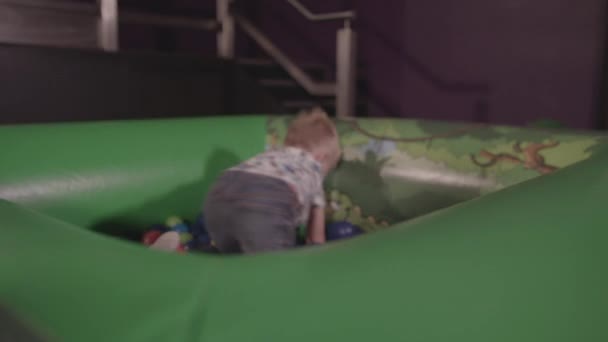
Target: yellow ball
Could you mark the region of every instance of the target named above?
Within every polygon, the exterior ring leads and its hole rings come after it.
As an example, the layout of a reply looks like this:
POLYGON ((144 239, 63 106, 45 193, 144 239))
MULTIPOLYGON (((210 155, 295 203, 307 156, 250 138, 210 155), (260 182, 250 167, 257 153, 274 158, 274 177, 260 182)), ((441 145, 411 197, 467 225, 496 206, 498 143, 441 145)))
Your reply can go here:
POLYGON ((177 225, 183 223, 183 221, 180 217, 176 216, 170 216, 166 221, 166 226, 170 228, 172 228, 177 225))

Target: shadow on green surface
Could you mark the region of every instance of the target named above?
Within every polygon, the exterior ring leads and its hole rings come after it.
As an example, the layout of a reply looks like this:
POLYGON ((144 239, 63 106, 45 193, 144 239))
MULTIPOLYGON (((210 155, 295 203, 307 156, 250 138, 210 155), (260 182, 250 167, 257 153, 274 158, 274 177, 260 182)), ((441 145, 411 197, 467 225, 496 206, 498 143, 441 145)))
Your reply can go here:
POLYGON ((193 220, 199 212, 205 195, 210 185, 223 170, 240 162, 239 157, 230 151, 223 149, 217 149, 205 163, 204 170, 199 179, 194 182, 181 185, 165 195, 153 201, 148 202, 133 210, 129 210, 123 214, 103 220, 93 225, 92 230, 120 238, 139 242, 142 233, 151 225, 157 223, 163 223, 166 218, 175 215, 187 220, 193 220), (157 222, 142 222, 141 217, 156 217, 157 222))

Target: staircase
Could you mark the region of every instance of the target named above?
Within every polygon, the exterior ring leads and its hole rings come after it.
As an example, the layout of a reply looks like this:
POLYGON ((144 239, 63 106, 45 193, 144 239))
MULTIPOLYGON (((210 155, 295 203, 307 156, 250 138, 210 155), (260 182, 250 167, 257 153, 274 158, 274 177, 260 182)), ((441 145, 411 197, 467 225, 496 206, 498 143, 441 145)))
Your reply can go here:
MULTIPOLYGON (((312 96, 286 73, 283 68, 271 60, 262 58, 242 58, 237 61, 249 75, 252 78, 275 99, 278 104, 280 112, 289 113, 295 113, 302 109, 309 108, 315 106, 320 106, 326 110, 330 115, 335 116, 335 97, 331 96, 312 96)), ((357 91, 356 116, 368 116, 367 83, 365 79, 359 78, 357 84, 357 91)), ((320 64, 309 64, 300 65, 311 77, 318 81, 331 81, 333 77, 334 73, 325 66, 320 64)), ((358 75, 362 75, 361 70, 358 75)))
MULTIPOLYGON (((354 79, 358 73, 354 69, 356 53, 352 52, 356 39, 349 23, 354 19, 354 12, 348 11, 317 14, 311 12, 296 0, 287 0, 291 5, 311 22, 342 20, 345 26, 337 31, 338 40, 336 44, 337 70, 321 65, 301 65, 290 60, 261 32, 246 17, 241 15, 231 0, 217 0, 214 7, 212 1, 187 10, 181 6, 173 6, 162 0, 120 0, 120 7, 117 0, 0 0, 0 4, 6 3, 4 8, 23 16, 29 11, 45 11, 45 17, 68 15, 72 21, 67 22, 65 18, 46 26, 39 27, 35 37, 24 37, 22 32, 18 40, 24 40, 36 44, 83 46, 85 39, 91 47, 97 47, 114 53, 128 47, 120 45, 119 32, 135 25, 153 26, 156 37, 155 48, 167 52, 178 51, 174 29, 205 31, 217 34, 218 52, 219 57, 233 60, 279 104, 274 112, 293 113, 305 108, 319 106, 323 108, 331 115, 336 115, 338 110, 344 116, 368 116, 368 96, 367 85, 364 79, 354 79), (240 29, 264 51, 263 58, 241 59, 234 55, 235 23, 239 23, 240 29), (67 28, 74 26, 73 21, 83 21, 84 28, 77 28, 78 40, 65 34, 66 30, 52 30, 61 23, 67 28), (48 39, 50 32, 57 34, 52 43, 48 39), (356 88, 356 97, 352 90, 353 84, 356 88), (341 105, 336 108, 336 101, 341 105)), ((41 20, 29 20, 30 26, 41 20)), ((20 25, 18 32, 28 31, 20 25)))

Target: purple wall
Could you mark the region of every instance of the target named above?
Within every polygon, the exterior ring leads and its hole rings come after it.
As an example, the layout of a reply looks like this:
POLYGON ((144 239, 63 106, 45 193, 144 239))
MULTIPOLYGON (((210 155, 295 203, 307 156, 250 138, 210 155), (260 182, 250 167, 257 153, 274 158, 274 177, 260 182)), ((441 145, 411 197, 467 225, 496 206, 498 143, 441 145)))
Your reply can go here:
MULTIPOLYGON (((316 12, 355 8, 359 17, 356 24, 360 40, 359 57, 364 66, 364 75, 370 82, 371 94, 378 104, 373 110, 373 114, 437 119, 486 121, 509 124, 522 124, 542 118, 554 118, 574 127, 592 127, 595 101, 594 92, 599 81, 601 43, 603 39, 603 0, 548 0, 526 1, 521 0, 499 1, 475 0, 384 0, 380 2, 365 0, 308 0, 303 2, 316 12)), ((253 17, 270 36, 291 55, 302 61, 333 63, 336 24, 307 22, 283 1, 258 0, 259 6, 253 17)))
MULTIPOLYGON (((373 101, 372 114, 447 120, 471 120, 507 124, 522 124, 542 118, 557 119, 572 127, 587 128, 592 126, 596 100, 594 94, 599 83, 601 44, 604 38, 603 0, 505 0, 499 1, 477 0, 302 0, 315 12, 355 9, 359 15, 355 25, 359 35, 359 59, 362 65, 361 73, 369 82, 373 101)), ((240 1, 248 6, 247 15, 282 48, 297 61, 322 63, 332 67, 335 62, 335 32, 341 23, 312 23, 305 20, 284 1, 275 0, 240 1)), ((214 34, 186 32, 178 36, 178 47, 195 46, 202 52, 215 49, 214 34)), ((257 53, 241 35, 239 50, 241 54, 252 55, 257 53)), ((175 0, 186 6, 195 6, 193 0, 175 0)), ((214 1, 206 1, 205 6, 212 5, 214 1)))

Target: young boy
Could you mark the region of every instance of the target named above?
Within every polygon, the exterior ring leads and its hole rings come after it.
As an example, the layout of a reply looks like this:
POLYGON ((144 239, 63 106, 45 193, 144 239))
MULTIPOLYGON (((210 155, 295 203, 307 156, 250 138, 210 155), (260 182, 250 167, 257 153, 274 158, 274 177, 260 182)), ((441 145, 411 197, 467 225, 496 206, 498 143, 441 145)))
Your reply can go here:
POLYGON ((328 172, 335 168, 340 158, 341 152, 336 128, 325 112, 319 108, 298 115, 289 126, 283 147, 267 151, 225 171, 218 179, 209 192, 203 207, 206 227, 218 250, 222 253, 252 253, 272 251, 289 248, 295 246, 297 225, 307 224, 307 242, 311 244, 321 244, 325 242, 325 218, 324 213, 325 199, 323 187, 323 181, 328 172))

